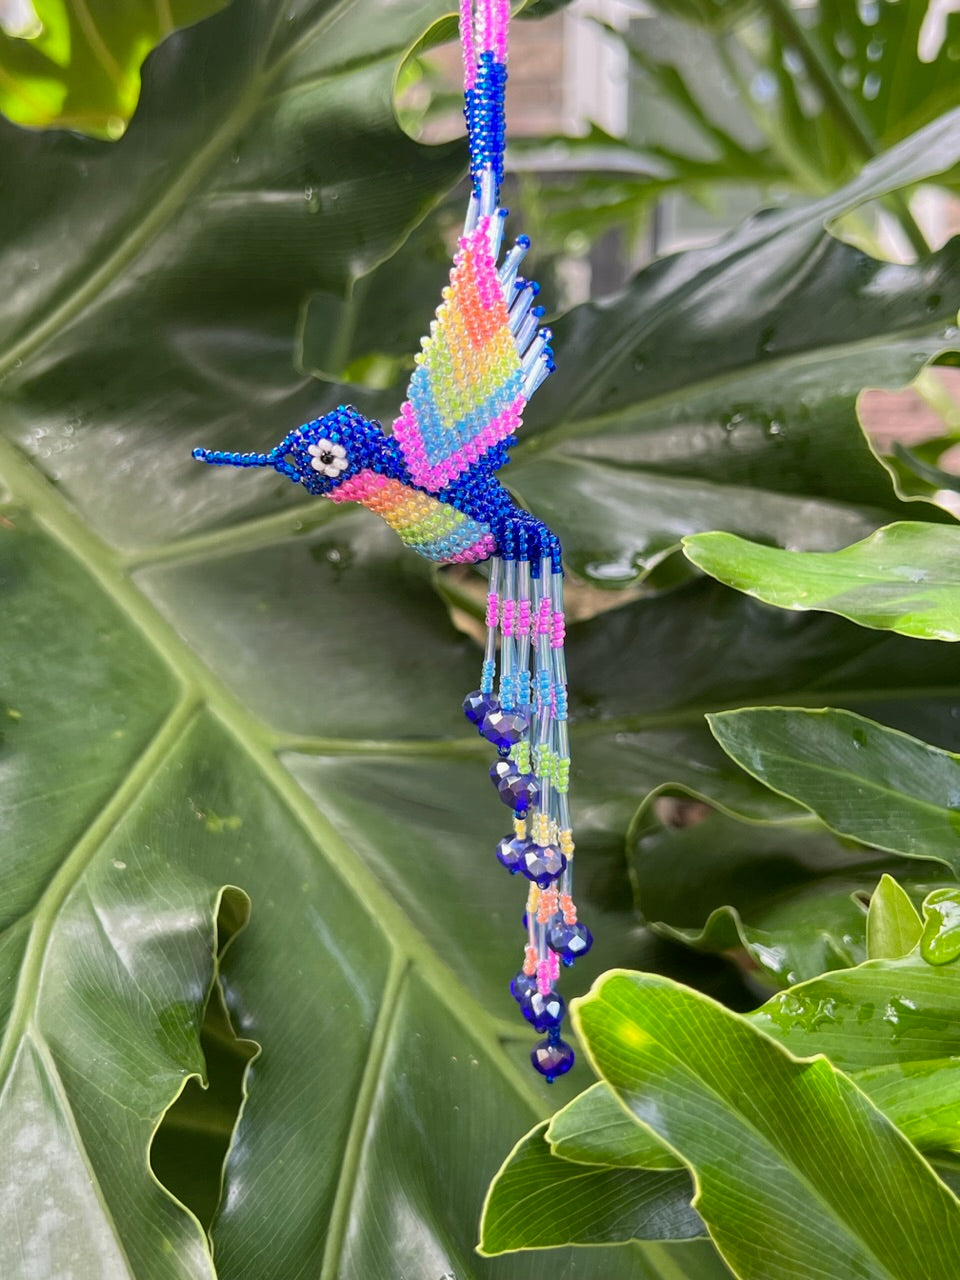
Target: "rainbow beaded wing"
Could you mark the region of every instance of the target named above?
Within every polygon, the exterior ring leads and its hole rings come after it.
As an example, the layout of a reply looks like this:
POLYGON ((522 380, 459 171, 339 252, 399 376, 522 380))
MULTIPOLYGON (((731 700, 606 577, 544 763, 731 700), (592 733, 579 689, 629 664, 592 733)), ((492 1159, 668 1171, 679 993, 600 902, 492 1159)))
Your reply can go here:
POLYGON ((493 472, 506 460, 505 444, 519 427, 526 402, 553 368, 549 329, 538 329, 542 308, 533 305, 539 286, 517 278, 517 270, 530 242, 521 236, 498 270, 496 262, 505 211, 498 209, 479 217, 475 213, 459 242, 450 277, 428 337, 424 338, 401 412, 392 428, 414 484, 432 492, 440 492, 478 464, 493 472))

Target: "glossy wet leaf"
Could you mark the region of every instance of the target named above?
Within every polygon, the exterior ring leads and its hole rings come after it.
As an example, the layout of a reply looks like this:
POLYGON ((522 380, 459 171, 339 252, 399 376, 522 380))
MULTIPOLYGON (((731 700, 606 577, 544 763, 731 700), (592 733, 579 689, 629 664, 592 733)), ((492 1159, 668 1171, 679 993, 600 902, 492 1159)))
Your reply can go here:
POLYGON ((848 1073, 885 1113, 921 1148, 956 1147, 960 1144, 960 1076, 957 1063, 960 1046, 960 970, 955 964, 931 965, 918 951, 899 960, 874 960, 851 969, 829 973, 776 995, 749 1018, 754 1024, 801 1058, 820 1053, 848 1073))
POLYGON ((105 139, 116 139, 122 135, 140 98, 140 66, 153 47, 179 29, 223 8, 227 0, 126 0, 122 5, 109 0, 33 0, 13 7, 0 27, 0 112, 19 125, 35 128, 57 126, 105 139))
POLYGON ((847 711, 781 708, 750 708, 710 716, 710 726, 724 750, 754 777, 809 808, 832 830, 872 846, 911 857, 940 861, 956 874, 960 869, 960 757, 847 711))
POLYGON ((603 1168, 559 1159, 546 1139, 547 1122, 538 1125, 517 1144, 491 1184, 481 1220, 480 1249, 487 1256, 511 1250, 551 1247, 565 1243, 598 1244, 633 1239, 682 1240, 705 1234, 698 1214, 689 1207, 693 1189, 687 1170, 656 1171, 632 1168, 603 1168))
POLYGON ((621 973, 606 976, 575 1008, 574 1019, 598 1069, 637 1120, 670 1145, 692 1172, 698 1190, 694 1202, 722 1255, 743 1280, 786 1280, 819 1271, 838 1280, 872 1275, 923 1280, 947 1270, 960 1242, 960 1204, 899 1132, 847 1078, 823 1059, 800 1063, 743 1019, 704 997, 652 975, 621 973))
POLYGON ((920 940, 923 927, 921 918, 905 890, 891 875, 884 873, 871 897, 866 924, 867 959, 896 959, 909 954, 920 940))
POLYGON ((546 1138, 554 1154, 564 1160, 585 1164, 620 1168, 671 1169, 679 1167, 680 1163, 676 1156, 656 1141, 648 1130, 638 1125, 619 1102, 608 1084, 601 1081, 592 1086, 554 1114, 546 1131, 546 1138))
MULTIPOLYGON (((190 464, 188 448, 200 435, 287 428, 338 395, 294 370, 300 307, 312 290, 341 290, 391 252, 461 171, 462 148, 419 148, 397 129, 390 94, 396 62, 441 11, 431 4, 280 7, 248 1, 166 43, 146 64, 143 103, 118 147, 0 127, 4 175, 18 195, 0 213, 12 282, 3 316, 3 431, 26 442, 35 462, 59 469, 75 508, 8 442, 0 450, 4 617, 0 782, 4 803, 3 1104, 5 1194, 0 1260, 4 1275, 213 1276, 210 1251, 199 1223, 152 1178, 147 1152, 155 1126, 188 1078, 205 1070, 199 1029, 215 967, 214 921, 225 886, 236 885, 251 901, 251 919, 219 963, 225 1000, 238 1035, 258 1046, 213 1228, 217 1276, 379 1275, 424 1264, 464 1277, 553 1277, 559 1262, 480 1262, 473 1253, 479 1205, 502 1152, 546 1108, 534 1076, 499 1047, 505 1027, 528 1054, 530 1041, 503 984, 518 964, 520 902, 507 914, 500 868, 476 856, 502 833, 503 813, 488 785, 483 744, 465 739, 458 701, 476 681, 478 651, 453 628, 424 568, 397 556, 385 529, 348 520, 329 537, 323 508, 286 516, 292 492, 266 486, 278 519, 172 548, 174 534, 215 527, 264 507, 259 499, 190 464), (367 867, 396 847, 397 809, 426 803, 459 846, 437 844, 438 869, 472 866, 471 893, 503 911, 504 932, 454 923, 447 894, 418 868, 425 910, 414 925, 367 867), (328 764, 315 806, 277 756, 297 740, 284 759, 328 764), (87 526, 91 515, 121 545, 156 543, 136 564, 110 550, 87 526), (348 819, 363 854, 344 840, 337 806, 351 799, 348 819), (396 679, 397 644, 411 657, 405 688, 396 679), (194 643, 186 646, 148 594, 194 643)), ((186 1153, 230 1137, 236 1111, 194 1095, 171 1113, 156 1154, 186 1153)), ((607 877, 608 963, 636 954, 640 936, 626 893, 607 877)), ((631 1245, 603 1255, 602 1274, 633 1275, 646 1256, 631 1245)), ((180 1178, 176 1187, 207 1217, 218 1185, 180 1178)))
MULTIPOLYGON (((887 868, 904 877, 923 874, 915 865, 845 845, 815 824, 769 826, 735 821, 723 815, 702 816, 690 826, 662 824, 637 834, 630 853, 639 910, 658 932, 701 949, 734 957, 758 988, 784 987, 832 969, 849 967, 866 959, 868 919, 866 906, 887 868), (685 870, 682 878, 675 875, 678 864, 685 870)), ((909 885, 919 901, 925 891, 911 880, 909 885)), ((927 884, 939 880, 933 866, 927 884)))
POLYGON ((864 626, 890 630, 921 638, 955 641, 960 637, 960 529, 904 521, 877 531, 865 540, 838 551, 824 553, 788 551, 758 545, 725 533, 702 534, 685 540, 684 552, 695 565, 728 585, 778 607, 797 610, 820 609, 840 614, 864 626))

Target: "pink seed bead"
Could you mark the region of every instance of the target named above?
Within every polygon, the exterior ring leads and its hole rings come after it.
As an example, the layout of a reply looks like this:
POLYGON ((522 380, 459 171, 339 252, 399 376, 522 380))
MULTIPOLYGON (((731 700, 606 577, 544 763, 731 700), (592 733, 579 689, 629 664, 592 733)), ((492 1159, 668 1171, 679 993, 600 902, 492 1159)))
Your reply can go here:
POLYGON ((551 965, 549 960, 540 961, 537 967, 537 984, 539 993, 545 996, 549 994, 552 988, 550 972, 551 965))
POLYGON ((497 593, 490 593, 487 598, 487 604, 486 625, 491 628, 496 628, 498 621, 499 597, 497 593))

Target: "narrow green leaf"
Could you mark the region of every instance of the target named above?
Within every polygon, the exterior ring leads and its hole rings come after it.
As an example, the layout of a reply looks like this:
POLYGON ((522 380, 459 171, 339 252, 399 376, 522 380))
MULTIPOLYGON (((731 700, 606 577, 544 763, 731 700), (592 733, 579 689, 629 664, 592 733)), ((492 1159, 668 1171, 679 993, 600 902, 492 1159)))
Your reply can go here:
POLYGON ((848 1078, 823 1058, 800 1062, 742 1018, 703 996, 657 976, 618 971, 598 981, 590 995, 574 1004, 574 1021, 596 1067, 638 1121, 671 1146, 692 1172, 698 1189, 694 1201, 722 1255, 741 1280, 795 1280, 799 1276, 825 1275, 834 1280, 925 1280, 950 1273, 960 1249, 960 1205, 919 1154, 848 1078))
POLYGON ((895 959, 907 955, 919 942, 924 926, 909 896, 898 882, 890 875, 885 872, 871 898, 866 923, 867 959, 895 959))
POLYGON ((653 1138, 649 1131, 636 1124, 620 1104, 610 1087, 602 1081, 592 1086, 553 1115, 545 1135, 555 1155, 565 1160, 584 1164, 623 1168, 672 1169, 680 1167, 677 1158, 653 1138))
POLYGON ((882 528, 863 540, 838 551, 789 551, 753 543, 730 533, 707 533, 685 538, 682 546, 687 557, 705 572, 732 587, 778 607, 795 610, 815 609, 836 613, 866 627, 895 631, 920 639, 960 640, 960 528, 904 521, 882 528))
POLYGON ((709 726, 725 751, 755 778, 813 811, 832 830, 872 846, 915 858, 936 859, 960 874, 960 756, 847 711, 775 708, 750 708, 708 715, 709 726))
POLYGON ((482 1213, 479 1251, 486 1256, 522 1249, 553 1247, 569 1243, 606 1244, 631 1240, 686 1240, 704 1234, 699 1215, 689 1206, 693 1188, 687 1170, 656 1171, 624 1168, 613 1169, 568 1162, 552 1153, 546 1136, 547 1122, 542 1122, 519 1141, 492 1182, 482 1213))

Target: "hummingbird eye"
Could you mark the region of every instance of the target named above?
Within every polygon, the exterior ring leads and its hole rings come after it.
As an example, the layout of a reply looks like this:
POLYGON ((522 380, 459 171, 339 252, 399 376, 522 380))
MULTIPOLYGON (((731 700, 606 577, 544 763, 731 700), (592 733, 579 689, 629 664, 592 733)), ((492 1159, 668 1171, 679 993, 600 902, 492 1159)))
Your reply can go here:
POLYGON ((340 444, 326 439, 322 439, 308 446, 308 452, 311 456, 311 467, 318 472, 328 478, 337 478, 349 465, 345 448, 340 444))

